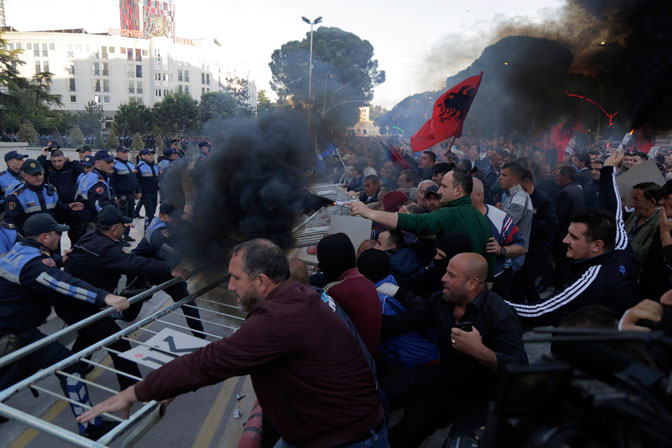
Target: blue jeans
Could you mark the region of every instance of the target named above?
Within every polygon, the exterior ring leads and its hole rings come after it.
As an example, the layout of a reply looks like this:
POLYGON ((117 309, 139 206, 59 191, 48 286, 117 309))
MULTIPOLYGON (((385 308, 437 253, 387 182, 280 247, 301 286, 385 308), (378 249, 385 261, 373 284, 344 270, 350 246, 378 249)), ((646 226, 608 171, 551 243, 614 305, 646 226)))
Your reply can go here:
MULTIPOLYGON (((381 429, 377 433, 371 430, 371 437, 363 441, 352 444, 342 445, 338 448, 389 448, 387 433, 387 428, 386 424, 383 424, 381 429)), ((290 444, 281 438, 273 448, 296 448, 296 446, 290 444)))

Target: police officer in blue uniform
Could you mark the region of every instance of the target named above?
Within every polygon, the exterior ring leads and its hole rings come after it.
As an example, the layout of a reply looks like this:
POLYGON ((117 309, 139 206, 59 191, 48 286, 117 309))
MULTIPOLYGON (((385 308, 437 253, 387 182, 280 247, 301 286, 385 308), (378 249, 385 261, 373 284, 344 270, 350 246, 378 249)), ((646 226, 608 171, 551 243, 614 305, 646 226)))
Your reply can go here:
MULTIPOLYGON (((58 224, 51 215, 42 213, 32 216, 26 220, 24 227, 25 239, 15 244, 8 254, 0 259, 0 336, 17 339, 23 345, 28 345, 46 336, 37 329, 50 314, 53 299, 58 296, 71 303, 88 304, 99 308, 106 305, 113 306, 118 312, 127 309, 129 304, 126 298, 108 293, 68 274, 58 268, 57 261, 61 257, 53 253, 59 246, 61 232, 68 230, 67 226, 58 224)), ((14 363, 0 369, 0 391, 6 388, 39 370, 69 357, 73 353, 59 342, 54 341, 38 350, 24 356, 14 363)), ((58 375, 65 396, 85 405, 91 406, 85 383, 58 375)), ((87 426, 79 425, 80 434, 96 439, 110 428, 101 427, 102 421, 98 420, 87 426)), ((62 370, 76 376, 82 376, 83 368, 79 362, 62 370)), ((87 410, 71 402, 72 412, 77 416, 87 410)))
POLYGON ((94 168, 80 180, 78 189, 77 196, 84 204, 84 208, 81 214, 87 223, 87 228, 90 230, 94 228, 97 221, 98 212, 106 205, 114 204, 114 195, 111 190, 109 182, 109 177, 114 171, 114 158, 106 151, 97 151, 94 157, 94 168))
POLYGON ((60 201, 55 186, 44 183, 44 169, 40 163, 33 159, 26 159, 22 166, 21 172, 24 182, 15 187, 12 193, 5 198, 5 221, 15 226, 20 232, 25 221, 34 214, 47 213, 55 217, 57 210, 61 216, 83 209, 83 204, 78 202, 66 204, 60 201))
POLYGON ((179 154, 175 149, 171 148, 167 148, 163 150, 163 158, 159 161, 158 165, 161 177, 166 171, 175 160, 179 159, 179 154))
POLYGON ((11 186, 21 183, 22 179, 20 173, 24 160, 29 156, 20 154, 16 151, 10 151, 4 155, 4 159, 7 165, 7 170, 0 172, 0 205, 4 211, 4 205, 5 197, 10 191, 11 186))
MULTIPOLYGON (((116 194, 119 207, 123 215, 132 219, 134 217, 135 199, 140 199, 139 189, 135 171, 136 169, 135 165, 128 160, 128 153, 129 149, 121 146, 117 148, 117 154, 114 165, 115 170, 110 179, 110 185, 112 189, 116 194)), ((126 227, 125 240, 129 242, 136 241, 129 235, 131 227, 126 227)))
MULTIPOLYGON (((140 152, 141 161, 138 164, 136 169, 139 186, 139 191, 142 195, 141 199, 141 203, 145 210, 145 229, 154 217, 157 204, 159 187, 159 178, 160 172, 159 168, 154 162, 154 151, 149 149, 145 149, 140 152)), ((136 215, 139 210, 140 203, 136 211, 136 215)))
POLYGON ((5 221, 0 221, 0 257, 4 256, 14 245, 20 238, 16 229, 14 225, 3 222, 5 221))
MULTIPOLYGON (((170 269, 175 269, 183 257, 174 249, 175 243, 174 229, 175 219, 171 215, 176 211, 175 207, 163 201, 159 208, 159 216, 155 217, 145 231, 145 235, 132 252, 132 254, 151 259, 159 260, 167 264, 170 269)), ((198 309, 187 305, 181 308, 187 319, 187 323, 196 337, 206 337, 202 334, 203 328, 198 309)), ((188 295, 186 282, 181 282, 165 291, 176 301, 188 295)))

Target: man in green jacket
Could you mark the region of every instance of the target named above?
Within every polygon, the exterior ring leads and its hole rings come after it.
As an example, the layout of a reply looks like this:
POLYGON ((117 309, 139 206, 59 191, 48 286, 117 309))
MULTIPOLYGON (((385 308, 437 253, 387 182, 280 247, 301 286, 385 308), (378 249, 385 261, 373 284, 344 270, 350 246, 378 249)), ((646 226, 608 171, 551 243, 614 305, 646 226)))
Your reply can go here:
POLYGON ((470 238, 474 252, 481 254, 488 260, 489 272, 489 279, 491 279, 494 271, 495 258, 490 254, 486 254, 486 247, 488 240, 492 235, 489 220, 473 207, 470 197, 473 185, 473 181, 470 173, 460 170, 452 170, 443 177, 440 188, 438 192, 441 197, 439 209, 433 212, 417 215, 372 210, 363 203, 353 202, 349 204, 353 215, 370 219, 389 228, 402 230, 421 235, 435 235, 439 238, 446 233, 455 232, 462 232, 467 234, 470 238))

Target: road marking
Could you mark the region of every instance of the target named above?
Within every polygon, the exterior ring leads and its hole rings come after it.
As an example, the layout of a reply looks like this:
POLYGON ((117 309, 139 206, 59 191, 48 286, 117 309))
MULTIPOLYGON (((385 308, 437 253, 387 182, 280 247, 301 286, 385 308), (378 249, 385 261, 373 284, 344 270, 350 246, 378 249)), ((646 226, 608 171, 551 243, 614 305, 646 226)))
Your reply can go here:
POLYGON ((220 391, 216 397, 194 442, 193 448, 205 448, 209 446, 221 422, 228 404, 231 399, 236 399, 232 397, 234 388, 237 384, 237 378, 233 377, 228 379, 224 382, 220 391))

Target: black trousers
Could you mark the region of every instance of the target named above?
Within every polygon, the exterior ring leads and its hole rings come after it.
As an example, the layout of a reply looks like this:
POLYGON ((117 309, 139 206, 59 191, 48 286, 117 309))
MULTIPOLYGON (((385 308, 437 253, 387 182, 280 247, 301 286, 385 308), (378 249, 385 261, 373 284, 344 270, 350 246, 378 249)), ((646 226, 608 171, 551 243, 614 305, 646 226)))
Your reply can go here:
MULTIPOLYGON (((132 193, 117 193, 119 208, 123 216, 133 219, 135 211, 135 194, 131 192, 132 193)), ((126 237, 130 232, 130 227, 126 227, 125 232, 126 237)))
POLYGON ((536 287, 536 280, 550 266, 550 250, 541 250, 543 251, 528 252, 525 256, 525 261, 523 267, 515 275, 511 287, 511 294, 510 299, 521 303, 525 302, 532 303, 540 301, 540 297, 536 287))
POLYGON ((153 219, 156 210, 158 197, 158 191, 153 193, 143 193, 140 202, 144 206, 145 212, 145 229, 153 219))
MULTIPOLYGON (((91 324, 78 330, 78 336, 73 346, 73 351, 77 352, 104 339, 109 336, 122 330, 114 321, 111 317, 107 316, 91 324)), ((85 304, 60 303, 55 306, 56 314, 68 324, 71 325, 98 312, 98 308, 85 304)), ((141 378, 142 376, 137 364, 133 362, 120 357, 114 353, 110 353, 115 369, 133 376, 141 378)), ((131 349, 131 344, 127 341, 121 339, 108 346, 114 350, 123 352, 131 349)), ((117 374, 119 385, 122 390, 137 383, 138 381, 120 374, 117 374)))

